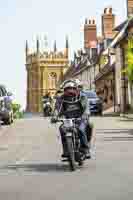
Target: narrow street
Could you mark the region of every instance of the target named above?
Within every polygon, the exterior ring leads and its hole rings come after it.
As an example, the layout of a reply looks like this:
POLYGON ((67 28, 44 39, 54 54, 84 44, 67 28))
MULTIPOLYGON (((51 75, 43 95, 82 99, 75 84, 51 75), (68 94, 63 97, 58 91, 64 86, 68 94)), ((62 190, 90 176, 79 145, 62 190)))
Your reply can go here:
POLYGON ((101 200, 119 200, 117 199, 126 200, 131 200, 133 195, 132 184, 133 186, 133 158, 132 154, 133 136, 133 126, 131 121, 124 122, 117 118, 101 117, 103 118, 95 117, 91 119, 95 124, 96 134, 96 159, 92 159, 85 162, 85 164, 82 168, 78 168, 76 172, 70 172, 67 163, 62 163, 60 160, 61 148, 61 144, 58 131, 58 125, 51 125, 48 119, 44 119, 43 117, 36 116, 34 117, 29 117, 15 122, 15 124, 10 127, 1 126, 0 132, 0 199, 5 200, 30 200, 28 199, 37 200, 62 200, 73 199, 78 200, 82 199, 101 200))

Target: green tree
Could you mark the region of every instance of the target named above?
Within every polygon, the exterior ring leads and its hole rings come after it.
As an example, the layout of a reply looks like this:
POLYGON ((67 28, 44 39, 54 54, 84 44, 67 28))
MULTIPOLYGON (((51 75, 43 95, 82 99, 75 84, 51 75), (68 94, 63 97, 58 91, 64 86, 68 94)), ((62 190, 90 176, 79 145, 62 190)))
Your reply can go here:
POLYGON ((15 120, 16 119, 24 118, 23 117, 23 112, 21 110, 21 105, 17 103, 12 103, 12 107, 15 120))
POLYGON ((129 82, 130 89, 131 99, 131 107, 133 110, 133 48, 128 48, 127 51, 127 57, 126 55, 127 59, 127 66, 123 72, 127 75, 129 82))

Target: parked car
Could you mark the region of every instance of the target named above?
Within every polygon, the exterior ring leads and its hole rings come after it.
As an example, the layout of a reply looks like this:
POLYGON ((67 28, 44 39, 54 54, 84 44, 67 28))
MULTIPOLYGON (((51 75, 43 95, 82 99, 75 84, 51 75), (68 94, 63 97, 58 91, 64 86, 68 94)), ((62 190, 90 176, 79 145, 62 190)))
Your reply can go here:
POLYGON ((88 90, 84 90, 86 91, 83 91, 83 93, 86 97, 87 96, 89 104, 89 106, 91 114, 97 114, 102 115, 103 111, 103 103, 102 99, 98 97, 95 91, 88 90))
POLYGON ((13 123, 13 116, 12 103, 13 97, 12 93, 7 91, 6 87, 2 85, 0 85, 0 120, 4 122, 4 124, 9 125, 13 123))

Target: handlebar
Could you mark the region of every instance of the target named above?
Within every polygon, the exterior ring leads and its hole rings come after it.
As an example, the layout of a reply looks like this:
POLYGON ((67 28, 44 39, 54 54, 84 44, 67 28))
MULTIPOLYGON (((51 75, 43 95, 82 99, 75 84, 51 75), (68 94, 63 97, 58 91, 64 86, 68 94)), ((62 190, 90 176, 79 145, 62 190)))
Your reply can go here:
POLYGON ((63 118, 61 118, 53 121, 56 123, 60 122, 64 122, 66 120, 79 121, 81 121, 81 118, 73 118, 69 119, 63 118))

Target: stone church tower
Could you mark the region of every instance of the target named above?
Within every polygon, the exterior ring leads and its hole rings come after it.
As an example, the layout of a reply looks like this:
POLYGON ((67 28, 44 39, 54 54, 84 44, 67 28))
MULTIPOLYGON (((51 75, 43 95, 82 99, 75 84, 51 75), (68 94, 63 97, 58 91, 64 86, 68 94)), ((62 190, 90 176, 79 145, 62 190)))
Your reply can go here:
POLYGON ((40 43, 38 39, 36 41, 36 51, 31 53, 28 46, 28 42, 26 42, 26 50, 25 48, 26 56, 26 60, 27 80, 27 104, 26 111, 35 113, 43 111, 42 110, 42 105, 41 101, 42 97, 46 92, 50 92, 51 96, 55 95, 58 82, 62 79, 65 72, 68 67, 69 63, 69 49, 68 40, 66 37, 66 45, 65 50, 61 52, 57 51, 56 44, 56 42, 55 42, 53 51, 47 52, 49 51, 43 51, 43 53, 40 49, 40 43))

